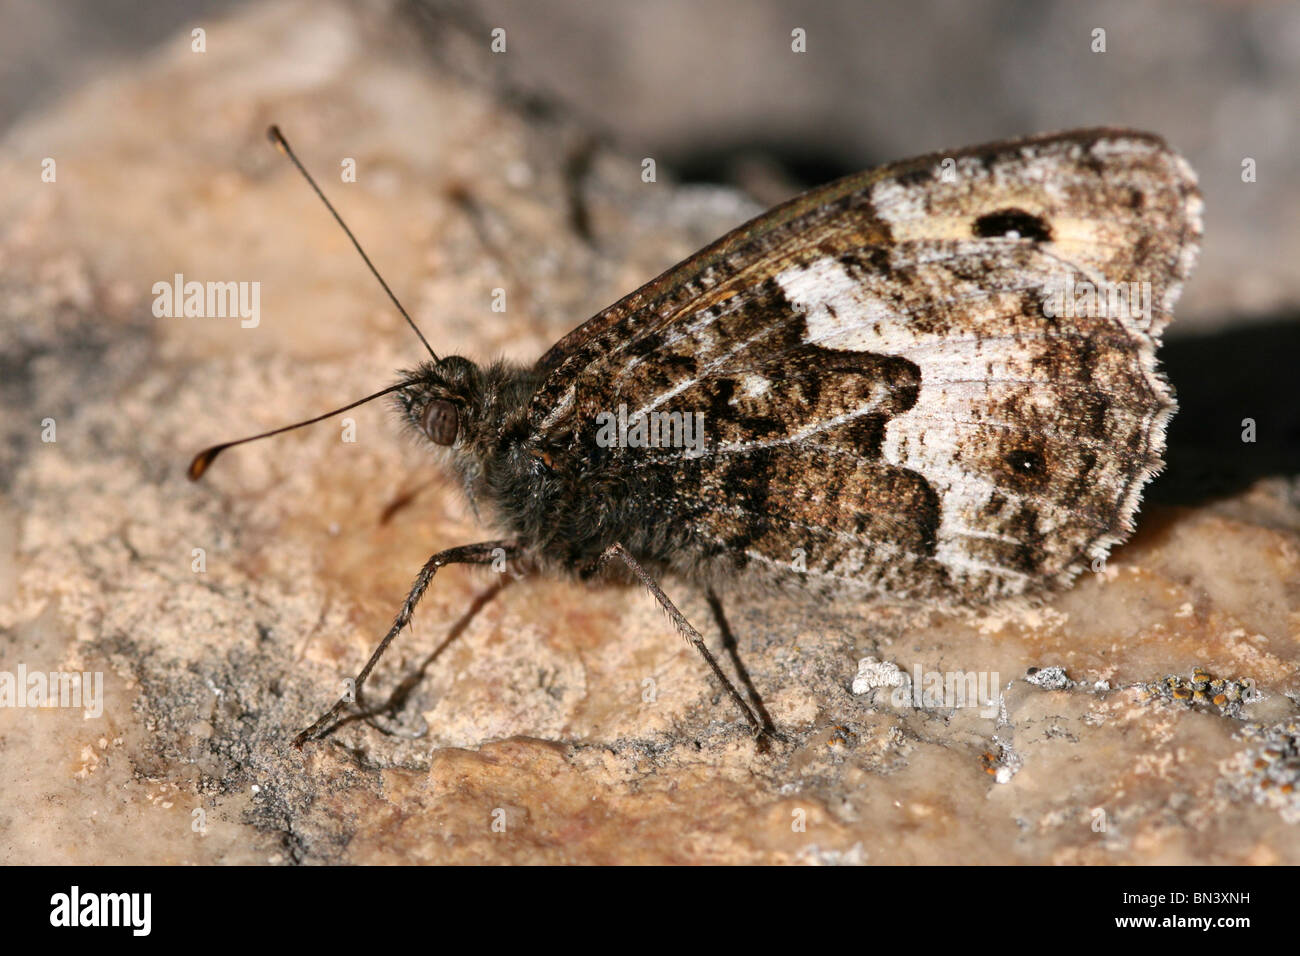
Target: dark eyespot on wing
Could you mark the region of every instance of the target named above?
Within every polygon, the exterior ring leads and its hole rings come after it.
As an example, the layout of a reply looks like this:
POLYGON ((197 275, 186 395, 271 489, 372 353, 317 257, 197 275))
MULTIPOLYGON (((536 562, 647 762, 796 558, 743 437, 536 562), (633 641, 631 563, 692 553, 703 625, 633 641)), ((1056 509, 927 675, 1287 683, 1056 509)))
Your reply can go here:
POLYGON ((1007 480, 1012 487, 1019 489, 1036 489, 1050 479, 1047 462, 1041 448, 1020 446, 1001 453, 1007 480))
POLYGON ((1041 217, 1017 208, 1007 208, 984 214, 976 219, 972 228, 973 235, 978 238, 990 238, 1009 237, 1027 239, 1037 242, 1046 242, 1052 239, 1052 231, 1049 224, 1041 217))

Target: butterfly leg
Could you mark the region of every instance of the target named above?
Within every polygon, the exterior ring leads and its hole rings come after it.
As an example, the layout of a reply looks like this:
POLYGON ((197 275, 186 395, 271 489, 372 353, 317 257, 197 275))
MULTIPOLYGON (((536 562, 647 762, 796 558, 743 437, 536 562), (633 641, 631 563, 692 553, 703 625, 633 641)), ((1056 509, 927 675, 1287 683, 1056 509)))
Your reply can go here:
POLYGON ((741 682, 745 689, 756 713, 762 722, 764 733, 776 738, 780 737, 758 691, 740 657, 736 640, 725 615, 720 599, 713 587, 709 586, 706 591, 706 597, 722 637, 723 645, 741 682))
POLYGON ((484 606, 493 600, 515 579, 506 574, 499 574, 491 586, 476 596, 465 612, 449 629, 443 640, 421 663, 417 668, 407 674, 390 693, 386 702, 373 706, 366 706, 363 700, 362 686, 357 685, 355 694, 357 711, 355 718, 364 720, 370 726, 387 735, 419 739, 428 733, 427 722, 422 730, 417 733, 406 732, 381 724, 378 719, 382 715, 392 717, 403 707, 410 695, 423 680, 428 669, 469 626, 484 606))
POLYGON ((601 557, 601 563, 613 556, 621 559, 641 582, 654 596, 668 614, 679 631, 700 653, 718 680, 742 712, 755 736, 763 734, 766 728, 722 670, 708 649, 703 638, 667 596, 646 569, 620 544, 616 542, 608 547, 601 557))
POLYGON ((301 748, 306 741, 322 736, 331 723, 355 698, 367 678, 390 644, 408 623, 414 610, 437 571, 450 564, 489 564, 495 559, 497 550, 501 549, 507 558, 517 556, 520 550, 516 543, 507 541, 493 541, 448 549, 434 554, 422 567, 406 599, 394 620, 393 624, 355 679, 350 693, 341 698, 312 724, 293 738, 294 747, 301 748))

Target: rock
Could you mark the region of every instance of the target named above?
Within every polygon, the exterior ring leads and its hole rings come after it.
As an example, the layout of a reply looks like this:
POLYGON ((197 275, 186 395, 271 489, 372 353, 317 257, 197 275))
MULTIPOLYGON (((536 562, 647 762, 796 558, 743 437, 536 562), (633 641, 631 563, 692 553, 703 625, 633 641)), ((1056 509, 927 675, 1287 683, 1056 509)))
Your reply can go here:
MULTIPOLYGON (((777 598, 730 597, 726 606, 741 658, 786 740, 757 748, 697 659, 641 590, 451 569, 438 576, 414 621, 376 672, 371 701, 409 682, 403 706, 375 726, 351 721, 326 741, 296 751, 288 741, 338 695, 384 631, 416 570, 433 550, 489 537, 424 450, 402 441, 387 409, 367 405, 338 420, 227 453, 199 485, 184 478, 189 456, 205 445, 305 418, 382 387, 422 352, 326 213, 263 134, 278 122, 437 349, 478 357, 533 358, 580 321, 755 211, 751 201, 726 190, 641 182, 639 159, 610 150, 565 116, 531 108, 495 78, 482 38, 436 22, 417 29, 384 6, 276 1, 207 23, 207 52, 192 53, 189 30, 9 130, 0 162, 0 290, 0 637, 5 671, 102 674, 103 715, 86 719, 81 708, 0 707, 0 771, 8 782, 0 857, 6 863, 570 862, 575 863, 1300 862, 1293 785, 1300 529, 1296 484, 1265 469, 1224 496, 1145 508, 1138 537, 1075 587, 1040 607, 954 615, 862 606, 811 615, 777 598), (154 317, 154 286, 180 275, 198 282, 260 282, 259 319, 154 317), (863 657, 937 679, 938 697, 906 708, 850 689, 863 657), (1145 689, 1199 666, 1210 681, 1250 682, 1259 694, 1233 712, 1145 689), (950 696, 970 678, 1000 690, 996 703, 950 696), (1073 683, 1023 679, 1032 668, 1059 668, 1073 683), (45 157, 58 163, 55 183, 39 178, 45 157)), ((708 605, 689 582, 668 581, 669 591, 716 646, 708 605)))

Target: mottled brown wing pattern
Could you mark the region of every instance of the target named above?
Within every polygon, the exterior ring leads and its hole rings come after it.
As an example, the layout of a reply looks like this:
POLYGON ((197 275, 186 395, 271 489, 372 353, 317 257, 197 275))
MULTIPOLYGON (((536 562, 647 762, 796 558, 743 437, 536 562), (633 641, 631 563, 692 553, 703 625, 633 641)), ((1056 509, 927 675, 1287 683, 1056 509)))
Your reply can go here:
POLYGON ((528 413, 539 439, 570 465, 641 476, 632 486, 653 498, 655 518, 689 532, 691 548, 725 566, 757 566, 797 576, 822 589, 853 588, 894 597, 980 601, 1063 582, 1129 532, 1142 486, 1158 470, 1172 397, 1156 366, 1155 350, 1197 249, 1200 203, 1191 169, 1158 139, 1147 134, 1097 129, 987 146, 895 164, 823 187, 748 223, 575 330, 538 363, 544 377, 528 413), (618 448, 591 456, 595 416, 622 406, 635 412, 703 412, 704 448, 618 448))

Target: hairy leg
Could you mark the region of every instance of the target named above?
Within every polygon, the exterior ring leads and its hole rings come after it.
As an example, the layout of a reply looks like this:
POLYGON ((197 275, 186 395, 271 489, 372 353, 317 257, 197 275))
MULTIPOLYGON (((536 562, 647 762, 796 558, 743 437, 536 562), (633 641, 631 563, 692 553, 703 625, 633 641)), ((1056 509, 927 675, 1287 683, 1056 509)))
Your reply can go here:
POLYGON ((621 559, 646 588, 652 593, 668 614, 679 631, 696 649, 703 657, 715 676, 742 712, 752 731, 756 736, 764 733, 766 729, 754 712, 719 666, 707 647, 702 637, 666 595, 648 571, 619 543, 614 543, 602 554, 601 562, 615 556, 621 559))
POLYGON ((312 724, 293 739, 294 746, 301 748, 307 740, 318 738, 330 729, 335 718, 356 699, 363 684, 387 648, 409 621, 414 610, 437 571, 450 564, 486 564, 491 562, 498 549, 502 550, 507 558, 516 556, 520 550, 516 542, 492 541, 448 549, 433 555, 422 567, 391 627, 354 680, 350 693, 341 698, 312 724))

